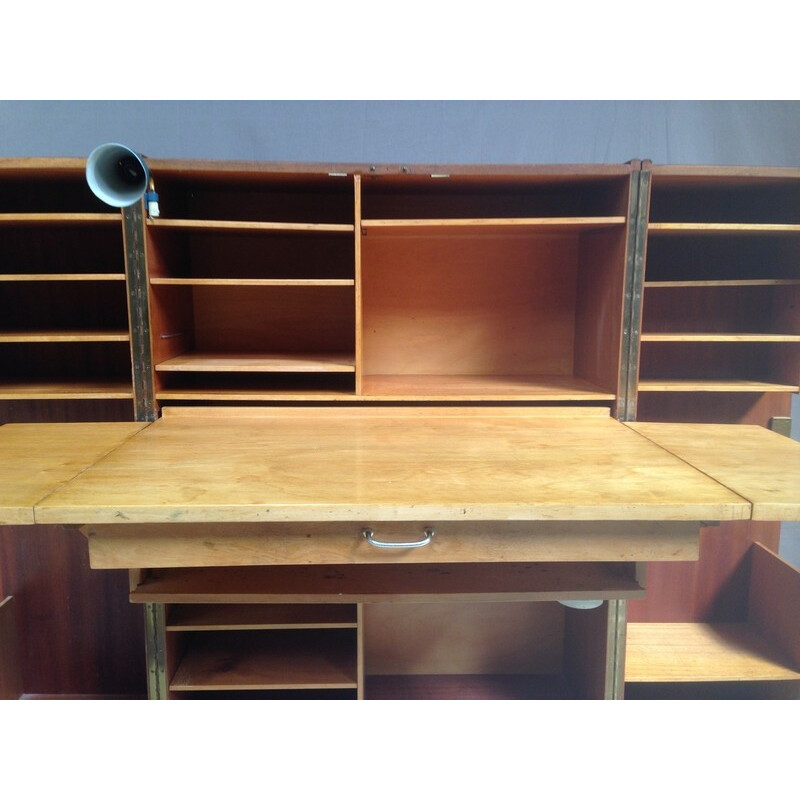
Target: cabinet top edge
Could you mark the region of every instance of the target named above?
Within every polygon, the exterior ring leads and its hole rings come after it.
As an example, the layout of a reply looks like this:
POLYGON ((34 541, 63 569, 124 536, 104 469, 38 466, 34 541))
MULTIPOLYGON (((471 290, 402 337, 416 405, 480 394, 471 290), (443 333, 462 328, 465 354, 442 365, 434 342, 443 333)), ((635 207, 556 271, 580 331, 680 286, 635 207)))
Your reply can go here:
POLYGON ((672 179, 676 181, 695 178, 700 179, 707 178, 717 180, 721 182, 742 180, 750 182, 760 179, 767 181, 773 180, 800 179, 800 167, 735 166, 687 165, 669 165, 645 164, 645 170, 649 171, 654 178, 660 178, 662 183, 667 179, 672 179))

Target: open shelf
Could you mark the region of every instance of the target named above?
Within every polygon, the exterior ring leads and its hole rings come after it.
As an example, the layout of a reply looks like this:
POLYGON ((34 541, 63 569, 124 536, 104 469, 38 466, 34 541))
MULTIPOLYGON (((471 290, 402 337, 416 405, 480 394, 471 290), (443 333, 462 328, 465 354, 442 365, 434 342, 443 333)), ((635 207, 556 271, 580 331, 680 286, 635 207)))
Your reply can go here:
POLYGON ((647 379, 639 381, 638 392, 712 392, 733 393, 796 392, 800 391, 800 385, 796 384, 774 383, 769 383, 758 381, 736 380, 668 379, 647 379))
POLYGON ((73 331, 53 330, 51 331, 0 331, 0 343, 43 342, 108 342, 129 341, 130 337, 127 331, 73 331))
POLYGON ((333 630, 229 631, 193 633, 169 686, 171 692, 215 690, 353 689, 357 687, 355 631, 333 630))
POLYGON ((735 623, 629 623, 627 633, 626 682, 653 683, 716 681, 764 681, 787 680, 800 681, 800 672, 792 667, 784 653, 766 639, 756 624, 745 622, 735 623))
POLYGON ((83 281, 125 281, 126 277, 124 273, 90 273, 85 273, 10 273, 0 274, 0 282, 32 282, 47 281, 60 282, 83 281))
POLYGON ((190 353, 174 357, 157 365, 156 369, 160 371, 189 372, 338 372, 354 372, 354 357, 342 354, 284 354, 234 353, 190 353))
POLYGON ((225 567, 151 570, 131 592, 131 602, 266 603, 348 603, 388 600, 402 596, 406 602, 427 602, 447 596, 451 599, 562 599, 639 597, 644 593, 630 566, 595 562, 546 563, 494 563, 433 565, 392 563, 376 565, 225 567))
POLYGON ((353 233, 355 229, 353 224, 298 223, 257 221, 219 220, 196 220, 155 218, 157 219, 148 219, 147 224, 155 228, 185 231, 195 230, 209 232, 241 232, 264 233, 300 233, 304 234, 323 233, 353 233))
POLYGON ((188 604, 170 606, 166 631, 302 629, 357 628, 357 616, 355 606, 315 604, 311 605, 265 604, 233 604, 225 605, 188 604))
POLYGON ((122 381, 115 382, 107 381, 43 381, 39 382, 29 381, 11 381, 3 379, 0 383, 0 400, 68 400, 101 399, 133 399, 133 392, 131 383, 122 381))
POLYGON ((800 334, 760 333, 748 333, 740 332, 734 333, 712 332, 642 332, 641 337, 641 342, 800 342, 800 334))
POLYGON ((121 226, 121 214, 116 213, 0 213, 0 226, 85 226, 112 225, 121 226))
POLYGON ((244 286, 277 287, 287 287, 354 286, 356 282, 352 279, 322 279, 286 278, 282 279, 258 278, 154 278, 149 279, 152 285, 195 286, 244 286))
POLYGON ((557 233, 591 231, 624 226, 626 222, 625 216, 609 216, 607 217, 561 217, 539 218, 481 218, 459 219, 455 218, 435 219, 364 219, 361 224, 362 232, 364 236, 392 236, 400 234, 412 235, 416 234, 429 236, 462 234, 475 235, 506 235, 516 233, 557 233))

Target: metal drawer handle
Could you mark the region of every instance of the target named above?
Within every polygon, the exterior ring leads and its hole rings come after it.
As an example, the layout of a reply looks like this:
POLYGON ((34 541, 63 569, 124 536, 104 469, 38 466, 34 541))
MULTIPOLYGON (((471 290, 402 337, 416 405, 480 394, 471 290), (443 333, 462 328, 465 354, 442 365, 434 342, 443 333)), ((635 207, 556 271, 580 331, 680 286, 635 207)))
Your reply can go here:
POLYGON ((370 528, 365 528, 362 532, 364 537, 372 546, 382 548, 417 548, 430 544, 435 533, 435 530, 431 528, 425 528, 423 531, 424 538, 420 540, 405 542, 382 541, 375 538, 375 532, 370 528))

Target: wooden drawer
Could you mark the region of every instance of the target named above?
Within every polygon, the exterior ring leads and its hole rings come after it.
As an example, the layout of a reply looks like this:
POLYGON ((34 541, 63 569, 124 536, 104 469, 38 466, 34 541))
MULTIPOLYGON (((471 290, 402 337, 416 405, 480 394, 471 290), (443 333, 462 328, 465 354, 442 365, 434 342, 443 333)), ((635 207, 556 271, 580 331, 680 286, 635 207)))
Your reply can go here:
POLYGON ((321 564, 444 563, 496 563, 572 561, 617 562, 691 560, 698 557, 699 529, 697 523, 677 522, 470 522, 286 523, 93 525, 83 528, 89 542, 90 563, 93 568, 152 568, 321 564))

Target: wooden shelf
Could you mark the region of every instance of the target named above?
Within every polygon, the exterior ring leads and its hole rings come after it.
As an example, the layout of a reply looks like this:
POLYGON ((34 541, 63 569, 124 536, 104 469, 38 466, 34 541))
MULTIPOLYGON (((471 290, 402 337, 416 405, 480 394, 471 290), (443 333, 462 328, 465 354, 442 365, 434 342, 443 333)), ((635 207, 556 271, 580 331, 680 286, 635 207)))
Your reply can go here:
POLYGON ((195 634, 170 684, 170 691, 236 690, 241 689, 334 689, 357 688, 355 632, 337 631, 303 631, 252 632, 229 631, 195 634))
POLYGON ((566 376, 437 375, 364 375, 361 394, 366 398, 387 398, 409 401, 437 398, 452 400, 518 400, 522 398, 546 401, 613 401, 616 396, 584 380, 566 376))
POLYGON ((767 235, 781 233, 795 234, 800 233, 800 224, 739 223, 679 222, 649 222, 648 227, 648 234, 680 235, 691 234, 706 234, 710 235, 739 234, 767 235))
POLYGON ((354 286, 356 282, 352 279, 292 279, 232 278, 164 278, 152 277, 149 282, 154 285, 193 286, 248 286, 271 287, 321 287, 328 286, 343 287, 354 286))
POLYGON ((87 381, 71 380, 67 381, 0 381, 0 400, 58 400, 89 399, 93 400, 114 399, 133 399, 132 383, 107 381, 87 381))
POLYGON ((703 280, 682 280, 644 281, 644 288, 648 289, 665 288, 699 288, 703 287, 718 288, 751 287, 790 286, 800 285, 800 279, 793 279, 770 278, 766 279, 725 279, 703 280))
POLYGON ((666 683, 710 681, 757 681, 800 680, 800 672, 792 668, 786 656, 769 644, 754 624, 738 623, 628 623, 625 681, 630 682, 666 683))
POLYGON ((0 274, 0 281, 9 282, 60 282, 83 281, 126 281, 126 275, 122 273, 12 273, 0 274))
POLYGON ((355 606, 314 604, 307 605, 273 604, 235 604, 221 605, 192 604, 170 606, 166 631, 249 630, 357 628, 357 622, 355 606))
POLYGON ((261 233, 352 233, 356 230, 354 224, 300 223, 256 221, 213 220, 173 219, 158 218, 147 220, 147 226, 156 229, 187 231, 222 232, 261 233))
POLYGON ((775 343, 786 342, 800 342, 800 334, 758 333, 733 333, 711 332, 694 333, 688 332, 642 332, 641 337, 641 342, 771 342, 775 343))
POLYGON ((49 342, 125 342, 130 340, 129 333, 120 331, 0 331, 0 343, 26 343, 49 342))
POLYGON ((800 391, 800 386, 793 384, 788 384, 742 380, 664 379, 665 380, 649 379, 638 381, 638 392, 725 392, 729 393, 750 392, 754 393, 775 392, 788 392, 792 393, 800 391))
POLYGON ((353 391, 334 392, 322 389, 316 390, 268 390, 209 388, 177 388, 158 390, 155 395, 157 400, 198 402, 203 401, 227 403, 228 402, 257 402, 261 403, 276 402, 353 402, 359 399, 353 391))
POLYGON ((83 225, 113 224, 120 225, 122 218, 120 213, 1 213, 0 218, 0 225, 74 225, 78 226, 83 225))
POLYGON ((258 372, 267 373, 290 372, 310 372, 314 373, 333 372, 355 372, 354 356, 339 354, 268 354, 232 353, 191 353, 178 356, 156 365, 156 370, 162 372, 258 372))
POLYGON ((455 233, 466 234, 472 233, 489 235, 498 234, 529 233, 576 233, 624 226, 626 221, 624 216, 609 216, 605 217, 571 217, 515 218, 423 219, 363 219, 361 226, 364 235, 396 235, 400 234, 451 235, 455 233))

